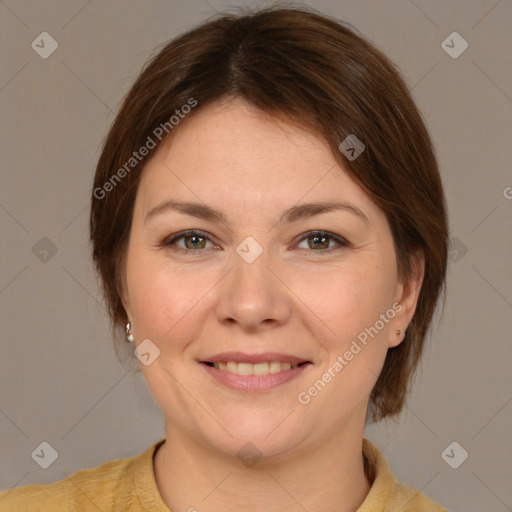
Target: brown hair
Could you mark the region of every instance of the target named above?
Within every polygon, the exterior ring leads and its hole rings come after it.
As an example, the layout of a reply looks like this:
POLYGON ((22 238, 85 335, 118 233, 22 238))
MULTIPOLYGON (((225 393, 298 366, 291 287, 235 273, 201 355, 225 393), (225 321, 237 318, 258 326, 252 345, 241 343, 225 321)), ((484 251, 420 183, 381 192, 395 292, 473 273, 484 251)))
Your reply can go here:
POLYGON ((125 257, 136 193, 144 164, 151 155, 134 159, 134 152, 151 142, 159 145, 158 127, 165 127, 166 135, 172 128, 170 119, 183 111, 182 106, 197 102, 196 110, 211 102, 223 99, 239 98, 270 114, 283 115, 322 136, 328 143, 338 161, 385 213, 393 233, 399 276, 407 280, 413 271, 414 256, 421 250, 425 259, 425 275, 415 313, 402 343, 388 350, 382 371, 371 394, 369 406, 373 421, 398 414, 403 406, 446 275, 448 231, 444 194, 431 141, 420 114, 397 68, 374 46, 341 23, 311 10, 271 7, 259 11, 239 14, 223 14, 173 39, 149 61, 127 95, 106 138, 96 170, 91 201, 90 230, 94 260, 108 308, 117 354, 127 318, 121 299, 125 257), (364 152, 352 161, 337 147, 351 133, 365 144, 364 152))

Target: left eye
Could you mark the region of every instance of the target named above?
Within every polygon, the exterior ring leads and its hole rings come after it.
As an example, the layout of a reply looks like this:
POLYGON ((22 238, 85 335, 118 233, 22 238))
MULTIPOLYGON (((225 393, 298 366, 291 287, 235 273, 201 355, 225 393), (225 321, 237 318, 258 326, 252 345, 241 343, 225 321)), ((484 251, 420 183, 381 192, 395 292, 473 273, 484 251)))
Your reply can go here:
POLYGON ((332 250, 339 248, 340 247, 329 248, 330 242, 333 241, 339 246, 349 246, 348 242, 343 239, 342 238, 327 232, 321 231, 318 231, 309 233, 302 237, 300 241, 305 241, 312 240, 312 243, 308 242, 309 249, 313 249, 315 253, 316 252, 329 252, 332 250), (325 249, 321 251, 315 249, 325 249))
MULTIPOLYGON (((177 250, 186 254, 192 252, 200 253, 205 247, 206 242, 212 243, 210 238, 207 233, 200 231, 193 230, 177 234, 163 241, 161 245, 167 247, 175 245, 177 250), (179 247, 178 242, 184 240, 184 247, 179 247)), ((323 231, 313 231, 305 234, 299 241, 300 242, 312 240, 308 244, 308 248, 298 248, 301 250, 325 253, 343 247, 349 246, 348 242, 342 238, 331 233, 323 231), (333 240, 338 247, 329 247, 333 240)))

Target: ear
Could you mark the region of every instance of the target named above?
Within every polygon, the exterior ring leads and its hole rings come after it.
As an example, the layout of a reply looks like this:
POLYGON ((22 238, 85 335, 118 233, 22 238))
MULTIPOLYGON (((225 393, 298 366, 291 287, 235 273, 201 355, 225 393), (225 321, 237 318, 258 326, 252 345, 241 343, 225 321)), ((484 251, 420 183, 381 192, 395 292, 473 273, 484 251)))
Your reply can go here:
POLYGON ((412 272, 410 277, 405 281, 399 280, 395 293, 396 314, 390 326, 388 346, 390 348, 398 345, 404 340, 405 332, 415 313, 420 291, 422 286, 425 272, 425 260, 423 251, 416 252, 412 259, 412 272), (398 329, 401 334, 396 334, 398 329))

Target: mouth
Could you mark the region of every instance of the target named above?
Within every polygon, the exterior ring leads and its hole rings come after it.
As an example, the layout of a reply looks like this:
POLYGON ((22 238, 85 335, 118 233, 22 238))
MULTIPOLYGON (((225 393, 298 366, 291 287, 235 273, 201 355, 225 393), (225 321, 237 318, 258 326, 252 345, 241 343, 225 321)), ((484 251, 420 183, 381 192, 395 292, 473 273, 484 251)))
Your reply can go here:
POLYGON ((221 361, 217 362, 203 361, 201 363, 221 371, 239 375, 249 376, 252 375, 265 376, 271 374, 276 374, 281 372, 311 364, 313 364, 309 361, 305 361, 300 363, 296 363, 276 361, 254 363, 249 363, 233 361, 221 361))
POLYGON ((209 375, 224 386, 240 391, 267 391, 296 378, 305 371, 308 367, 314 365, 311 361, 294 356, 283 354, 268 353, 255 355, 231 352, 213 356, 199 362, 209 375))

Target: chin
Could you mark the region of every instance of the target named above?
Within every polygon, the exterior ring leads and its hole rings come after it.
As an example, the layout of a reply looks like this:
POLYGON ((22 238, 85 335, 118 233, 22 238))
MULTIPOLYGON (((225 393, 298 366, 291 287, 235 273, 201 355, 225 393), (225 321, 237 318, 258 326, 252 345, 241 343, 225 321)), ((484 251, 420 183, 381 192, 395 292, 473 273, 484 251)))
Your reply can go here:
POLYGON ((222 452, 238 458, 242 461, 246 457, 260 458, 282 455, 291 450, 301 442, 304 433, 297 431, 296 422, 285 420, 288 413, 273 413, 266 408, 264 410, 258 411, 253 410, 241 415, 239 410, 230 415, 217 418, 227 431, 219 427, 214 430, 210 429, 206 432, 201 432, 204 441, 222 452), (221 434, 214 437, 210 436, 213 431, 221 434))

